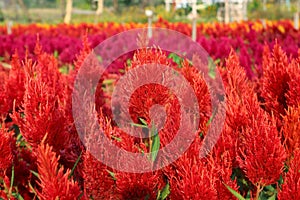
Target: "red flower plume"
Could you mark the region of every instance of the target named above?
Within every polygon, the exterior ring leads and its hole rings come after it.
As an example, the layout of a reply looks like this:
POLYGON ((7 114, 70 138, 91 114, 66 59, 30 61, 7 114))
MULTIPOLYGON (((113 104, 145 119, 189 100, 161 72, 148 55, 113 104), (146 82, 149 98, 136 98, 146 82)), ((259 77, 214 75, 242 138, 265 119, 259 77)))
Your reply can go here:
POLYGON ((38 146, 37 153, 38 173, 40 182, 38 183, 41 189, 37 192, 40 199, 45 200, 51 200, 62 199, 66 200, 77 199, 81 193, 78 184, 69 178, 71 172, 68 168, 64 174, 64 167, 58 168, 59 155, 58 158, 54 152, 53 153, 53 148, 46 144, 46 146, 43 142, 38 146))
POLYGON ((0 83, 3 83, 0 86, 0 124, 1 122, 1 114, 4 118, 7 113, 8 109, 7 100, 6 88, 6 84, 8 77, 8 73, 0 64, 0 83))
POLYGON ((217 178, 214 173, 216 172, 210 168, 207 163, 205 159, 201 160, 199 156, 200 144, 200 138, 197 138, 191 145, 187 152, 186 152, 176 161, 164 169, 165 175, 168 179, 170 184, 170 190, 171 192, 169 196, 171 200, 172 199, 218 199, 217 188, 215 188, 215 182, 217 178))
POLYGON ((283 121, 283 127, 282 131, 285 147, 288 154, 288 155, 292 155, 293 151, 298 148, 300 148, 300 104, 296 107, 290 107, 288 108, 286 116, 284 116, 283 121))
POLYGON ((223 77, 226 89, 226 94, 227 96, 226 101, 227 109, 226 116, 227 114, 226 122, 232 130, 234 132, 241 132, 242 129, 248 126, 251 120, 248 116, 251 113, 255 113, 260 112, 260 106, 255 93, 254 88, 254 84, 248 80, 245 70, 240 66, 240 64, 237 56, 232 50, 226 62, 226 70, 223 77))
POLYGON ((286 157, 285 151, 280 139, 279 134, 277 130, 275 120, 264 113, 260 113, 260 114, 252 116, 251 124, 243 130, 242 135, 242 142, 241 144, 243 148, 241 148, 239 160, 240 166, 246 175, 253 184, 256 185, 258 190, 262 189, 263 186, 265 186, 276 183, 279 179, 280 175, 283 171, 284 164, 286 157))
POLYGON ((162 190, 165 184, 162 173, 161 171, 154 171, 156 172, 143 173, 137 174, 139 173, 133 173, 117 172, 116 175, 116 179, 117 193, 120 197, 122 199, 146 199, 144 198, 152 199, 156 199, 158 192, 158 190, 162 190))
POLYGON ((32 60, 26 60, 24 65, 25 71, 25 93, 21 109, 14 112, 12 116, 15 123, 19 126, 21 134, 32 147, 36 148, 46 133, 48 133, 47 141, 53 146, 56 152, 66 147, 70 137, 67 129, 70 123, 66 117, 65 110, 65 103, 64 96, 65 94, 64 83, 59 73, 57 63, 54 57, 43 53, 38 55, 38 60, 35 65, 32 60))
POLYGON ((289 86, 288 84, 290 80, 290 76, 287 70, 289 65, 288 59, 286 54, 276 42, 271 56, 266 52, 263 57, 269 57, 264 59, 263 72, 263 76, 261 80, 262 82, 261 95, 265 102, 265 107, 268 112, 273 113, 278 117, 279 117, 285 113, 285 109, 287 108, 287 104, 286 95, 289 90, 289 86))
POLYGON ((290 81, 288 82, 289 90, 287 94, 286 95, 288 106, 296 106, 300 105, 300 65, 300 54, 299 57, 296 59, 292 60, 288 68, 288 73, 290 77, 290 81))
POLYGON ((6 170, 8 169, 10 170, 12 164, 13 158, 12 145, 15 145, 12 143, 16 141, 13 140, 12 134, 13 133, 9 132, 2 127, 3 128, 0 128, 0 168, 0 177, 4 178, 6 170))
POLYGON ((278 199, 281 200, 285 200, 300 199, 300 195, 299 191, 300 187, 300 149, 298 149, 294 151, 293 160, 290 162, 288 171, 285 178, 284 177, 284 182, 282 186, 281 190, 278 194, 278 199))
POLYGON ((115 192, 114 183, 115 185, 112 175, 111 177, 108 170, 109 168, 102 163, 93 156, 90 152, 86 152, 84 155, 84 164, 83 168, 84 188, 85 196, 86 198, 101 199, 108 199, 114 196, 115 192))

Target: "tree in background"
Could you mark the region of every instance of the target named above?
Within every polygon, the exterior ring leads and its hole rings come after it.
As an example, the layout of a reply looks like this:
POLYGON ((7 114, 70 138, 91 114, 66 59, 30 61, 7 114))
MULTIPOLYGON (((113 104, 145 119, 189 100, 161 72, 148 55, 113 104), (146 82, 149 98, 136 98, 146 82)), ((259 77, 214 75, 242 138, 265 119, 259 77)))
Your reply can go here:
POLYGON ((99 16, 100 15, 103 13, 104 1, 105 0, 98 0, 96 14, 97 15, 99 16))
POLYGON ((69 24, 70 24, 71 20, 72 14, 73 0, 67 0, 66 3, 66 12, 64 20, 64 23, 69 24))
POLYGON ((104 0, 98 0, 97 4, 97 8, 95 18, 95 23, 97 23, 97 21, 100 16, 103 12, 104 4, 104 0))
POLYGON ((0 7, 0 22, 3 22, 4 20, 4 13, 3 15, 1 4, 0 7))
MULTIPOLYGON (((17 11, 19 6, 20 7, 22 11, 22 14, 25 20, 26 19, 27 21, 31 21, 29 12, 27 7, 23 0, 11 0, 11 4, 17 11)), ((18 12, 16 12, 16 19, 18 19, 19 15, 18 17, 18 12)))
POLYGON ((119 11, 119 7, 118 0, 113 0, 113 6, 115 11, 119 11))
POLYGON ((65 0, 58 0, 58 2, 61 14, 62 18, 63 19, 65 15, 65 7, 66 3, 65 0))

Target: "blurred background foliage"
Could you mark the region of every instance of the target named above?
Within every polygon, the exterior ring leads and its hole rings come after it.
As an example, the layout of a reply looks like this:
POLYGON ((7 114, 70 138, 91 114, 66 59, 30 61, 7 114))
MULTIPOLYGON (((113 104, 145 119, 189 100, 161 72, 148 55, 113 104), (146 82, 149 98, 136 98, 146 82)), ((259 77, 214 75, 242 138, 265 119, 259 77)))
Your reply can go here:
MULTIPOLYGON (((88 22, 92 23, 99 22, 105 22, 112 21, 121 23, 132 22, 139 22, 143 23, 147 21, 147 17, 145 15, 145 9, 150 9, 154 11, 154 20, 160 17, 172 22, 178 21, 185 22, 191 21, 186 16, 192 11, 191 7, 177 9, 173 9, 169 12, 166 12, 164 0, 104 0, 104 10, 100 17, 95 18, 95 12, 97 8, 97 2, 94 0, 73 0, 73 4, 72 23, 88 22)), ((12 21, 20 23, 36 22, 39 23, 61 23, 65 14, 65 10, 66 0, 0 0, 0 23, 6 21, 12 21)), ((248 19, 268 19, 272 20, 283 19, 292 19, 294 14, 297 10, 296 8, 297 0, 290 0, 290 7, 286 7, 286 0, 267 0, 264 9, 263 0, 253 0, 248 3, 248 19)), ((217 3, 198 11, 198 21, 203 22, 208 22, 217 21, 217 12, 221 5, 223 4, 217 3)), ((197 1, 201 4, 201 0, 197 1)))

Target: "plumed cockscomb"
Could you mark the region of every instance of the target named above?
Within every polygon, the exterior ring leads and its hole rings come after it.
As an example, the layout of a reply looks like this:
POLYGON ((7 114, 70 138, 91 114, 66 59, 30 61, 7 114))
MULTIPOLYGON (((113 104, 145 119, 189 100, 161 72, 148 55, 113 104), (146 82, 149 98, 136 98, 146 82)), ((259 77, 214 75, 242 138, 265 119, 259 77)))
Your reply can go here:
POLYGON ((84 153, 83 166, 84 190, 86 198, 101 199, 105 200, 110 198, 114 196, 115 192, 115 184, 114 177, 113 177, 108 173, 110 172, 108 167, 102 163, 89 152, 84 153))
MULTIPOLYGON (((287 101, 288 106, 293 107, 291 106, 296 106, 300 105, 300 94, 299 96, 300 90, 300 54, 299 56, 297 59, 293 59, 289 65, 288 68, 288 73, 290 77, 290 79, 288 83, 289 89, 289 90, 286 95, 287 101)), ((300 53, 300 51, 298 52, 300 53)))
POLYGON ((132 173, 120 172, 116 172, 116 185, 117 193, 120 197, 120 199, 148 199, 156 199, 159 190, 161 191, 166 184, 161 171, 153 171, 155 172, 141 173, 132 173))
MULTIPOLYGON (((110 97, 104 93, 102 88, 103 80, 107 76, 107 72, 103 65, 102 61, 99 61, 99 57, 95 51, 91 49, 90 43, 89 43, 87 35, 84 35, 83 40, 83 47, 76 57, 76 59, 74 62, 74 69, 71 69, 67 77, 68 81, 68 88, 67 92, 68 96, 66 99, 67 103, 66 107, 68 115, 71 115, 72 111, 72 97, 78 95, 80 99, 84 90, 88 90, 88 88, 92 88, 96 91, 94 95, 91 95, 95 97, 96 112, 101 110, 105 112, 110 113, 109 107, 105 105, 105 99, 110 97)), ((72 118, 72 116, 69 117, 72 118)))
POLYGON ((47 200, 64 199, 64 200, 77 199, 81 193, 80 189, 77 183, 72 180, 72 177, 70 178, 71 171, 68 169, 64 173, 64 167, 59 167, 59 162, 58 164, 59 159, 53 151, 53 148, 47 144, 42 143, 38 146, 37 153, 37 158, 38 168, 39 180, 38 184, 40 188, 38 191, 38 197, 43 200, 47 200))
MULTIPOLYGON (((0 89, 0 119, 2 115, 2 117, 5 117, 5 115, 7 115, 8 108, 7 101, 7 96, 6 92, 7 88, 6 87, 6 83, 8 78, 8 74, 7 70, 5 70, 3 66, 0 65, 0 84, 1 82, 0 89)), ((0 122, 1 124, 1 119, 0 122)))
POLYGON ((13 146, 15 142, 14 138, 13 140, 12 132, 7 131, 7 130, 2 127, 3 128, 0 128, 0 168, 0 177, 4 178, 6 170, 10 170, 14 156, 13 158, 13 146))
POLYGON ((288 109, 285 116, 283 118, 283 127, 282 131, 285 148, 289 156, 292 155, 293 151, 299 148, 300 148, 300 104, 296 107, 288 107, 288 109))
POLYGON ((54 148, 56 152, 58 152, 66 147, 69 141, 70 135, 68 132, 68 127, 70 123, 69 119, 66 116, 65 109, 66 105, 65 96, 65 85, 64 80, 58 70, 58 66, 55 58, 45 53, 39 53, 37 56, 37 61, 35 64, 31 59, 26 59, 24 63, 25 79, 25 88, 24 97, 20 109, 14 111, 12 117, 15 124, 19 126, 22 135, 31 146, 35 149, 39 144, 46 133, 48 134, 47 141, 54 148))
POLYGON ((245 70, 241 67, 236 54, 232 51, 227 60, 226 61, 226 70, 224 73, 223 77, 226 90, 226 105, 227 109, 226 116, 226 123, 231 127, 233 132, 240 132, 244 128, 248 126, 251 120, 248 116, 252 113, 256 113, 260 111, 260 107, 254 88, 254 84, 247 78, 245 70))
MULTIPOLYGON (((211 102, 212 102, 211 98, 213 94, 210 94, 209 87, 210 87, 209 83, 206 83, 204 76, 208 76, 208 67, 204 65, 199 57, 195 56, 193 58, 193 64, 192 66, 188 60, 183 60, 182 64, 182 68, 178 69, 179 73, 181 73, 191 86, 196 97, 198 101, 199 113, 199 124, 202 125, 207 122, 212 113, 211 106, 211 102), (198 70, 201 69, 202 71, 198 70)), ((191 99, 189 95, 185 94, 184 97, 184 101, 189 102, 190 106, 191 105, 195 102, 191 102, 192 98, 191 99)))
POLYGON ((11 64, 12 68, 10 69, 8 77, 5 85, 6 89, 6 98, 7 96, 6 107, 7 105, 6 112, 10 112, 13 108, 13 104, 17 109, 21 106, 23 99, 25 88, 25 78, 24 69, 20 61, 20 59, 17 53, 15 53, 12 58, 11 64))
POLYGON ((54 145, 57 150, 63 149, 65 145, 68 140, 68 134, 66 134, 66 128, 65 126, 66 120, 64 117, 64 112, 63 108, 62 103, 56 94, 56 90, 51 86, 41 80, 41 74, 34 75, 35 70, 29 70, 36 66, 30 60, 25 64, 27 69, 26 74, 24 99, 22 109, 18 111, 13 113, 13 118, 16 124, 19 126, 21 133, 28 143, 34 148, 36 148, 46 133, 48 133, 47 141, 49 141, 51 145, 54 145))
POLYGON ((169 196, 170 199, 218 199, 217 188, 215 188, 215 181, 219 178, 215 176, 214 171, 210 168, 205 160, 201 160, 199 156, 200 146, 200 138, 197 138, 191 145, 187 152, 184 153, 180 158, 170 165, 163 170, 170 184, 170 190, 171 192, 169 196))
POLYGON ((233 161, 234 159, 231 154, 232 154, 231 149, 227 150, 226 149, 226 145, 225 147, 224 143, 230 143, 229 140, 225 141, 231 137, 226 137, 226 135, 222 135, 212 152, 208 157, 207 160, 207 164, 208 170, 212 172, 215 179, 213 184, 215 189, 216 189, 218 199, 233 199, 234 197, 232 193, 228 190, 226 186, 228 186, 234 190, 238 192, 238 188, 237 181, 232 179, 233 170, 234 168, 233 161), (220 140, 224 140, 221 143, 220 140))
POLYGON ((135 123, 141 123, 140 118, 146 121, 148 125, 153 124, 153 123, 160 129, 159 133, 161 136, 161 142, 162 146, 169 143, 169 142, 177 132, 180 124, 180 109, 179 100, 171 89, 166 87, 173 84, 170 77, 175 75, 171 73, 168 68, 169 62, 164 52, 159 49, 153 48, 144 48, 137 51, 134 56, 130 66, 127 67, 126 75, 131 78, 126 78, 125 85, 121 86, 120 92, 116 92, 116 104, 113 111, 115 115, 115 118, 119 119, 120 123, 128 123, 128 117, 135 123), (169 78, 163 79, 161 73, 157 73, 157 69, 163 69, 166 65, 166 70, 164 75, 169 78), (125 106, 126 99, 129 99, 129 105, 125 106), (130 88, 134 89, 134 93, 128 92, 130 88), (149 84, 138 85, 148 81, 149 84), (133 87, 140 86, 137 88, 133 87))
POLYGON ((4 179, 3 177, 0 185, 1 187, 0 194, 0 198, 6 200, 17 200, 12 194, 13 190, 11 189, 10 188, 11 182, 9 177, 5 176, 4 179))
POLYGON ((161 49, 157 48, 140 48, 142 49, 137 50, 132 59, 130 66, 127 66, 127 70, 141 66, 148 64, 155 64, 164 65, 168 66, 170 64, 170 60, 168 59, 166 55, 161 49))
POLYGON ((259 191, 265 186, 276 183, 280 178, 280 176, 283 171, 284 163, 286 158, 286 154, 276 127, 276 123, 274 118, 270 117, 265 113, 261 113, 252 116, 251 124, 243 130, 242 134, 242 138, 241 149, 239 153, 239 163, 241 168, 252 183, 257 187, 257 191, 259 191))
POLYGON ((284 182, 282 186, 281 185, 281 189, 278 193, 278 198, 279 200, 283 200, 300 199, 300 195, 299 191, 300 185, 300 149, 296 149, 293 154, 293 157, 288 166, 288 171, 285 177, 284 178, 284 182))
POLYGON ((289 65, 288 57, 281 47, 276 43, 274 47, 273 51, 271 55, 267 54, 267 50, 264 55, 264 59, 263 70, 263 75, 261 79, 261 95, 264 100, 265 109, 269 112, 275 114, 279 119, 280 116, 285 114, 285 109, 287 109, 287 102, 286 95, 290 89, 288 84, 290 80, 290 76, 287 70, 289 65))

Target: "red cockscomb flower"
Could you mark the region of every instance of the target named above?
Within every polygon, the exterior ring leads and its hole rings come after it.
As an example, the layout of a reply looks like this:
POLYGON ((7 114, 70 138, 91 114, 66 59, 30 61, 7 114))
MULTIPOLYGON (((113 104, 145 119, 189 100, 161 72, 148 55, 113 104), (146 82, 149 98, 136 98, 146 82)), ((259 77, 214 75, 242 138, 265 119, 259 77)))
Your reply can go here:
POLYGON ((37 153, 38 172, 40 181, 38 184, 41 188, 38 192, 38 197, 43 200, 49 200, 62 199, 66 200, 77 199, 81 193, 78 184, 69 177, 71 172, 68 168, 64 174, 64 167, 58 168, 59 162, 58 164, 59 159, 53 151, 53 148, 47 144, 42 143, 38 146, 37 153))
POLYGON ((26 60, 24 64, 25 72, 25 90, 24 97, 21 109, 15 111, 12 116, 15 123, 19 126, 21 134, 32 147, 36 148, 46 133, 48 133, 47 142, 48 140, 50 145, 54 146, 56 152, 63 149, 67 146, 70 137, 67 131, 69 123, 68 119, 66 118, 65 111, 64 89, 63 82, 61 81, 57 66, 56 60, 48 55, 44 54, 39 56, 37 64, 34 64, 32 60, 26 60))
POLYGON ((13 146, 15 141, 12 136, 12 133, 8 131, 3 127, 1 128, 0 129, 0 169, 0 177, 4 178, 6 170, 10 170, 12 164, 13 158, 13 146))
POLYGON ((299 55, 297 59, 293 59, 289 65, 288 70, 289 75, 290 77, 290 81, 288 82, 289 90, 287 94, 286 93, 287 102, 288 106, 298 106, 300 103, 300 94, 299 96, 300 90, 300 49, 299 51, 299 55))
POLYGON ((259 113, 256 115, 252 115, 252 119, 251 124, 243 130, 242 135, 242 147, 239 153, 240 155, 238 159, 241 168, 249 179, 257 188, 257 196, 262 188, 265 186, 276 183, 279 179, 281 174, 283 171, 284 163, 286 158, 286 154, 276 127, 276 123, 274 118, 270 118, 266 113, 259 113))
POLYGON ((287 108, 287 104, 286 95, 289 90, 289 84, 290 78, 289 74, 287 70, 289 65, 289 62, 286 54, 276 42, 273 50, 272 55, 267 54, 267 50, 264 56, 263 71, 263 75, 261 79, 261 95, 264 100, 264 104, 267 111, 274 114, 279 118, 285 113, 285 109, 287 108))
POLYGON ((288 107, 287 113, 283 118, 283 127, 282 131, 285 148, 289 156, 293 154, 294 150, 300 148, 300 104, 296 107, 288 107))
POLYGON ((290 162, 289 166, 288 167, 288 171, 285 177, 284 178, 284 182, 282 186, 281 185, 281 189, 278 193, 278 199, 281 200, 285 200, 300 199, 300 192, 299 194, 300 186, 300 149, 296 149, 293 154, 293 158, 290 162))

